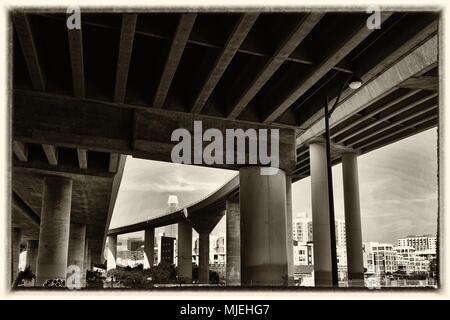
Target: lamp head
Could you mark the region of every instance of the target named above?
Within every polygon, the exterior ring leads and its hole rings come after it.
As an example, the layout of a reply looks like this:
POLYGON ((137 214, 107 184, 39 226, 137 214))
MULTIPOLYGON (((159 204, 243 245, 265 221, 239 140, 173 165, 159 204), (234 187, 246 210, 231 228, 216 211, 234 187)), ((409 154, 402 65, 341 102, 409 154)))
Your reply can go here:
POLYGON ((362 83, 361 79, 356 77, 357 76, 353 76, 350 81, 349 84, 348 84, 351 89, 355 90, 361 87, 362 83))

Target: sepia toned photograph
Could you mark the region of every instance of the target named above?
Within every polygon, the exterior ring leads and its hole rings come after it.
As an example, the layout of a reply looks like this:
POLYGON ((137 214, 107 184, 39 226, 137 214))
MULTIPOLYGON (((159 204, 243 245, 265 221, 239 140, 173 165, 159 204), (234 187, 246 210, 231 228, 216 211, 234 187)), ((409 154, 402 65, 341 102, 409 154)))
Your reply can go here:
POLYGON ((7 98, 5 104, 9 128, 5 130, 8 154, 7 208, 3 233, 8 235, 7 254, 8 267, 2 276, 10 294, 40 291, 71 294, 75 292, 190 291, 196 293, 281 291, 286 292, 408 292, 421 291, 432 294, 441 289, 440 226, 442 214, 439 204, 440 156, 439 147, 442 67, 441 8, 365 6, 345 7, 190 7, 73 7, 12 7, 8 8, 7 98))

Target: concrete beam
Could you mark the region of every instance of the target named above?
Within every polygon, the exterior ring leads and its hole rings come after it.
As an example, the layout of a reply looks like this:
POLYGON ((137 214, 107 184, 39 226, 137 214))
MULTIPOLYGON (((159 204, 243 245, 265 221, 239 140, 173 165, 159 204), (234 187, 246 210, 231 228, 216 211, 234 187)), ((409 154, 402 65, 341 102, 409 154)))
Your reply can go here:
POLYGON ((196 18, 196 13, 185 13, 180 16, 180 19, 173 39, 171 45, 158 86, 153 102, 153 108, 162 108, 163 106, 174 76, 188 39, 196 18))
POLYGON ((38 214, 28 206, 16 192, 12 192, 12 207, 17 209, 20 213, 22 213, 23 217, 28 220, 34 225, 38 227, 40 226, 40 218, 38 214))
MULTIPOLYGON (((376 78, 368 83, 357 92, 338 106, 330 118, 330 127, 332 128, 366 107, 371 104, 373 100, 400 84, 406 79, 411 77, 425 69, 437 63, 438 53, 437 36, 434 36, 419 47, 396 63, 376 78)), ((304 145, 313 139, 322 135, 325 131, 325 126, 322 120, 313 125, 296 138, 296 146, 304 145)))
POLYGON ((228 118, 234 119, 237 118, 248 104, 273 75, 281 66, 310 32, 323 16, 325 14, 316 12, 318 13, 313 13, 305 14, 304 16, 297 24, 284 40, 272 57, 270 58, 250 84, 244 91, 233 106, 231 108, 228 114, 228 118))
POLYGON ((42 144, 45 154, 50 165, 57 166, 58 164, 58 150, 56 146, 47 144, 42 144))
POLYGON ((77 165, 71 163, 67 163, 63 164, 60 163, 56 166, 49 164, 46 160, 46 162, 39 160, 34 160, 26 162, 21 162, 13 159, 12 163, 14 171, 21 172, 28 172, 32 174, 48 175, 53 174, 70 178, 75 179, 79 179, 85 177, 95 177, 100 181, 109 181, 114 178, 114 174, 109 172, 107 168, 92 168, 82 169, 77 165))
POLYGON ((390 129, 396 127, 404 127, 403 122, 404 123, 412 119, 414 119, 428 112, 438 108, 438 106, 436 105, 432 105, 430 106, 424 107, 423 109, 419 111, 395 121, 390 121, 389 125, 385 126, 384 127, 369 133, 365 134, 360 138, 347 143, 346 144, 346 145, 353 146, 356 148, 360 148, 360 143, 367 141, 371 138, 376 136, 384 132, 386 132, 390 129))
MULTIPOLYGON (((437 97, 437 93, 432 93, 412 103, 398 109, 388 114, 384 115, 380 117, 375 121, 359 129, 355 129, 349 134, 341 138, 337 137, 335 140, 335 143, 342 143, 360 134, 365 131, 370 129, 384 122, 388 122, 388 127, 394 123, 390 119, 405 112, 430 100, 437 97)), ((353 145, 357 143, 353 141, 350 143, 346 143, 346 145, 353 145)), ((403 121, 401 119, 400 123, 408 120, 406 116, 403 121)))
MULTIPOLYGON (((191 146, 193 142, 194 121, 202 121, 202 131, 212 128, 218 128, 226 137, 226 129, 241 129, 245 131, 249 129, 279 129, 279 140, 280 168, 289 172, 295 168, 295 130, 288 128, 281 128, 271 125, 265 125, 242 121, 228 120, 165 110, 158 110, 151 108, 145 111, 137 110, 133 107, 111 103, 87 101, 59 96, 20 91, 14 95, 13 134, 15 140, 24 142, 50 144, 72 148, 80 148, 97 151, 131 155, 138 158, 171 162, 171 149, 178 143, 170 140, 174 129, 185 128, 191 133, 191 146), (59 112, 54 112, 57 107, 59 112)), ((240 165, 223 163, 211 165, 219 168, 238 169, 240 165)), ((190 163, 194 163, 193 152, 190 163)), ((248 142, 245 149, 248 155, 248 142)))
MULTIPOLYGON (((363 84, 370 82, 416 48, 433 35, 437 33, 437 24, 438 19, 429 16, 418 21, 413 25, 404 24, 403 19, 412 19, 405 15, 398 19, 400 27, 398 30, 394 24, 393 29, 385 34, 386 29, 382 26, 382 32, 377 36, 381 38, 387 35, 388 41, 377 41, 373 44, 369 44, 367 50, 363 50, 362 55, 357 58, 365 62, 357 65, 354 73, 360 76, 363 84)), ((301 117, 301 129, 305 130, 313 124, 323 118, 323 108, 319 108, 317 112, 307 118, 301 117)), ((356 93, 350 88, 344 88, 341 97, 341 103, 356 93)), ((318 104, 322 105, 323 101, 321 94, 304 106, 313 106, 318 104)), ((334 96, 329 102, 330 106, 334 104, 337 94, 337 90, 334 96)))
POLYGON ((75 97, 80 98, 85 98, 85 80, 84 69, 83 46, 82 30, 80 26, 80 29, 67 29, 68 33, 69 46, 71 66, 72 73, 73 89, 73 93, 75 97))
POLYGON ((239 48, 257 19, 259 15, 258 13, 247 13, 241 15, 226 43, 225 46, 217 59, 207 78, 195 100, 191 110, 192 113, 200 113, 211 94, 239 48))
MULTIPOLYGON (((374 29, 368 29, 365 21, 360 26, 355 27, 355 31, 344 40, 327 56, 323 58, 321 62, 312 71, 301 84, 290 93, 278 104, 270 108, 266 113, 264 120, 265 123, 270 123, 276 120, 300 97, 336 65, 349 53, 374 31, 374 29)), ((381 22, 383 22, 393 13, 386 12, 381 12, 381 22)))
POLYGON ((45 91, 45 79, 43 71, 39 60, 38 53, 27 14, 23 12, 14 12, 13 16, 12 16, 14 24, 19 40, 28 69, 28 70, 34 90, 39 91, 45 91))
POLYGON ((80 169, 87 169, 88 165, 88 162, 87 149, 85 149, 77 148, 77 151, 78 161, 80 169))
POLYGON ((119 162, 119 154, 115 153, 111 153, 110 155, 109 166, 109 172, 114 173, 116 173, 118 168, 119 162))
POLYGON ((27 144, 19 141, 13 141, 13 148, 12 148, 14 153, 18 159, 19 161, 26 162, 28 161, 28 148, 27 144))
POLYGON ((116 75, 114 95, 114 101, 122 103, 125 101, 126 90, 130 63, 131 59, 131 55, 133 47, 134 37, 136 26, 137 18, 137 14, 122 14, 122 21, 120 37, 118 58, 116 71, 116 75))
MULTIPOLYGON (((420 92, 420 90, 415 90, 406 93, 384 105, 379 108, 376 109, 363 115, 358 119, 349 124, 345 127, 335 131, 329 137, 334 138, 346 131, 347 131, 361 123, 371 118, 374 118, 376 114, 378 114, 384 111, 410 97, 420 92)), ((374 104, 375 101, 370 102, 374 104)))

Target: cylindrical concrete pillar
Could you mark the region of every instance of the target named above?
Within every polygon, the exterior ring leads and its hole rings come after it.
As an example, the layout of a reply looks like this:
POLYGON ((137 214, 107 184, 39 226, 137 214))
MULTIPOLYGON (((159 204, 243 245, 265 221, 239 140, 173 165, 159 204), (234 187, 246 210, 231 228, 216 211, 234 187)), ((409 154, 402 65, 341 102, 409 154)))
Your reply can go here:
POLYGON ((240 204, 241 226, 241 285, 286 285, 288 281, 288 264, 286 238, 286 179, 284 170, 278 170, 274 175, 261 175, 260 167, 244 167, 240 169, 240 204))
POLYGON ((226 284, 229 286, 240 286, 241 282, 241 251, 240 253, 241 239, 240 216, 239 199, 230 199, 226 201, 226 284))
POLYGON ((69 239, 70 217, 72 194, 72 179, 52 176, 46 176, 44 180, 40 228, 38 256, 36 283, 37 286, 42 286, 46 280, 55 279, 66 280, 69 239))
POLYGON ((288 268, 288 285, 294 285, 294 276, 293 245, 293 233, 292 222, 293 224, 292 215, 292 181, 290 176, 286 176, 286 237, 287 254, 288 268))
POLYGON ((89 250, 89 241, 87 237, 86 236, 85 241, 84 255, 83 264, 83 269, 82 282, 82 286, 86 286, 86 278, 87 270, 91 269, 90 268, 89 263, 90 265, 89 256, 88 258, 89 250))
POLYGON ((332 271, 331 248, 329 209, 328 184, 326 148, 325 143, 320 142, 309 145, 310 155, 310 165, 311 187, 313 233, 314 253, 314 272, 315 286, 332 287, 332 271))
POLYGON ((36 275, 37 262, 38 254, 38 249, 39 241, 37 240, 28 240, 27 242, 26 257, 26 265, 30 267, 31 271, 36 275))
POLYGON ((359 186, 358 177, 357 157, 356 154, 343 154, 342 159, 344 201, 346 228, 347 267, 348 271, 348 281, 350 286, 355 287, 360 287, 364 286, 364 273, 362 247, 361 219, 360 212, 359 186))
POLYGON ((107 239, 108 242, 107 246, 108 248, 107 253, 107 271, 111 270, 116 268, 117 250, 117 235, 112 235, 114 236, 108 236, 107 239))
POLYGON ((199 276, 199 283, 202 284, 209 284, 209 233, 205 233, 201 232, 203 233, 199 233, 199 272, 198 270, 199 276))
POLYGON ((20 247, 21 245, 21 229, 17 228, 12 228, 12 231, 11 238, 12 236, 11 243, 11 286, 13 286, 18 274, 19 270, 20 247))
POLYGON ((154 266, 154 241, 155 233, 154 228, 147 228, 146 230, 145 228, 144 239, 144 269, 148 269, 154 266))
POLYGON ((182 282, 187 283, 192 283, 192 226, 186 221, 184 220, 178 223, 177 256, 178 254, 177 263, 177 269, 178 277, 182 282))
MULTIPOLYGON (((86 225, 82 224, 70 223, 69 241, 68 260, 67 264, 68 268, 67 279, 74 273, 78 273, 80 277, 79 282, 82 285, 82 275, 84 267, 85 244, 86 232, 86 225)), ((74 282, 77 281, 74 277, 69 278, 74 282)))

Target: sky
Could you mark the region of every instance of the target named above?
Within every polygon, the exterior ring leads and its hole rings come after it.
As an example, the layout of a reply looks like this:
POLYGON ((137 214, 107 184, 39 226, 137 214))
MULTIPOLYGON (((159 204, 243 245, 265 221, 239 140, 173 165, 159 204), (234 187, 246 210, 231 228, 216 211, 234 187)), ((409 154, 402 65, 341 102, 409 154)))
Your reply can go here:
MULTIPOLYGON (((437 234, 437 129, 434 128, 358 157, 362 233, 363 241, 375 241, 395 244, 398 238, 414 234, 437 234)), ((123 177, 111 222, 110 228, 136 223, 164 213, 169 195, 177 195, 181 207, 192 203, 213 192, 235 175, 237 171, 210 168, 136 159, 128 156, 123 177)), ((306 214, 311 218, 311 203, 310 178, 306 178, 293 184, 292 192, 293 216, 306 214)), ((342 165, 335 165, 333 169, 333 187, 336 218, 344 219, 342 175, 342 165)), ((212 234, 225 233, 225 217, 218 223, 212 234)), ((142 236, 142 232, 124 236, 142 236)))

